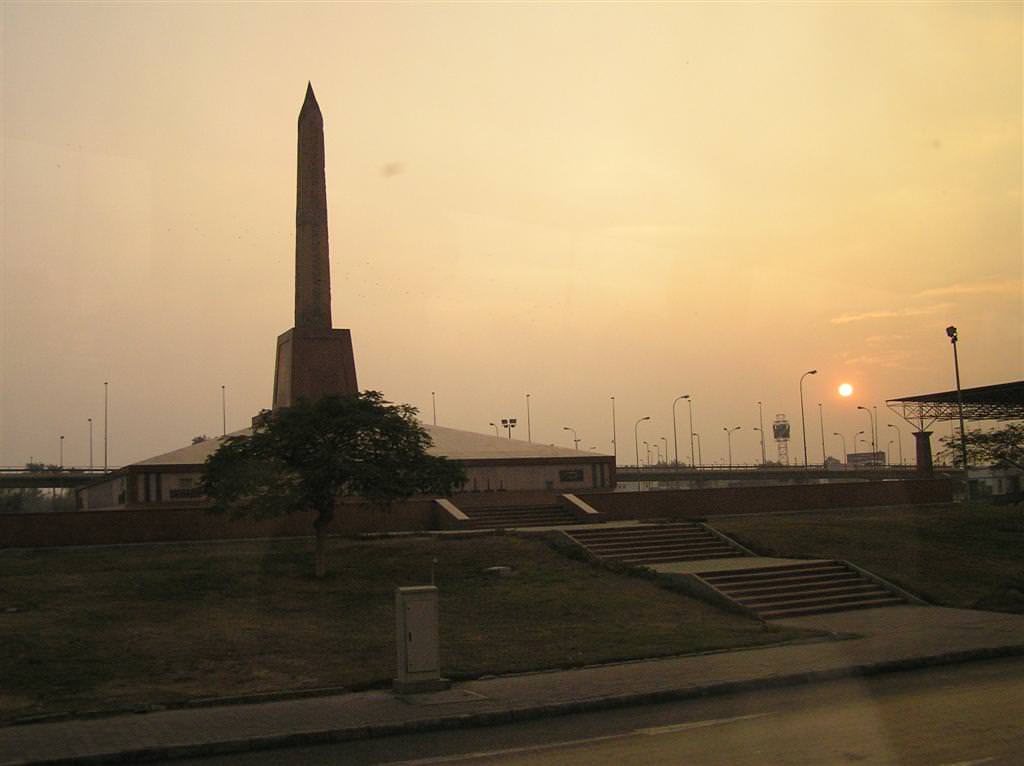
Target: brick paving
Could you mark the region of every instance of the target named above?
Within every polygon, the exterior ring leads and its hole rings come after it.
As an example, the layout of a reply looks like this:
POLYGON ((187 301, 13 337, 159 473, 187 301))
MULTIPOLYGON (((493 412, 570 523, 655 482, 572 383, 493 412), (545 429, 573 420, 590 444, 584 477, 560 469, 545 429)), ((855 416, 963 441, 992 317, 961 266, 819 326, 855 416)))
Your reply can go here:
POLYGON ((457 684, 448 691, 401 698, 387 691, 121 715, 95 719, 29 724, 0 728, 0 764, 133 762, 207 753, 251 750, 275 745, 300 744, 383 735, 434 728, 503 722, 520 718, 706 694, 985 657, 1024 654, 1024 616, 923 606, 901 606, 884 609, 830 614, 782 620, 782 624, 826 630, 834 634, 833 640, 485 679, 457 684))

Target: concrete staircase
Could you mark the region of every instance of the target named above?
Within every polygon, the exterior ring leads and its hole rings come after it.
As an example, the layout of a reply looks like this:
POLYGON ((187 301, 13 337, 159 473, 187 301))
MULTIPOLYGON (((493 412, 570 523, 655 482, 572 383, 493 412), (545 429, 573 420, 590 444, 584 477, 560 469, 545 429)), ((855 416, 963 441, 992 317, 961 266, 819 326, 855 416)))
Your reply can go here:
POLYGON ((468 508, 462 506, 461 510, 467 518, 466 526, 470 528, 487 529, 569 525, 578 523, 575 514, 569 509, 559 505, 547 506, 509 506, 468 508))
POLYGON ((625 527, 589 527, 564 531, 570 538, 600 559, 634 565, 641 565, 746 556, 746 552, 710 532, 698 523, 675 523, 660 525, 641 525, 625 527))
POLYGON ((907 599, 888 590, 843 562, 823 561, 699 572, 694 573, 705 583, 740 605, 753 611, 762 619, 775 619, 905 604, 907 599))

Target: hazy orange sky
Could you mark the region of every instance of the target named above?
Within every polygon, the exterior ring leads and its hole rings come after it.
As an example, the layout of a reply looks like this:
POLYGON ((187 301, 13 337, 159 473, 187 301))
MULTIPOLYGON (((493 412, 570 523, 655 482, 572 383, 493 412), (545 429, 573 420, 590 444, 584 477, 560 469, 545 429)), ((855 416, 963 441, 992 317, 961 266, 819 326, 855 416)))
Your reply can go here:
POLYGON ((952 358, 944 327, 958 325, 965 387, 1022 378, 1022 3, 904 4, 430 4, 39 5, 0 4, 3 53, 3 187, 0 463, 58 462, 59 435, 65 434, 65 464, 88 463, 88 417, 95 418, 95 461, 102 463, 103 381, 110 381, 110 464, 120 465, 187 444, 191 436, 221 431, 221 384, 227 387, 229 431, 270 405, 276 335, 292 326, 296 120, 307 80, 312 80, 325 120, 335 326, 352 329, 360 386, 418 406, 427 422, 436 390, 438 424, 482 432, 502 416, 521 418, 514 436, 526 438, 524 394, 530 392, 534 441, 572 445, 564 426, 576 428, 583 447, 611 451, 610 396, 616 396, 620 458, 633 460, 633 423, 648 414, 640 439, 672 445, 671 401, 691 393, 706 463, 726 458, 725 426, 743 426, 733 438, 734 461, 758 460, 757 401, 765 402, 765 426, 780 411, 795 425, 791 456, 800 453, 798 378, 806 370, 809 457, 822 459, 816 403, 822 402, 829 453, 868 424, 855 405, 878 405, 884 442, 891 439, 884 399, 953 387, 952 358), (849 401, 835 394, 844 380, 856 388, 849 401))

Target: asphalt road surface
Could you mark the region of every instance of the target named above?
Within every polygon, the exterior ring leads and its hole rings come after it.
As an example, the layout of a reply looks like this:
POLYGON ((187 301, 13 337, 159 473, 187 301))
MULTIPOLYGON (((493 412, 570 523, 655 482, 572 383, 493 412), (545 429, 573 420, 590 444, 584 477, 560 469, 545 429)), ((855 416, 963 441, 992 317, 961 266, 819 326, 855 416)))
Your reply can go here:
POLYGON ((926 764, 930 766, 1024 764, 1024 659, 981 662, 859 679, 554 718, 502 726, 420 734, 324 746, 287 749, 187 761, 181 764, 268 766, 272 764, 392 764, 543 765, 574 766, 688 764, 759 766, 766 764, 926 764))

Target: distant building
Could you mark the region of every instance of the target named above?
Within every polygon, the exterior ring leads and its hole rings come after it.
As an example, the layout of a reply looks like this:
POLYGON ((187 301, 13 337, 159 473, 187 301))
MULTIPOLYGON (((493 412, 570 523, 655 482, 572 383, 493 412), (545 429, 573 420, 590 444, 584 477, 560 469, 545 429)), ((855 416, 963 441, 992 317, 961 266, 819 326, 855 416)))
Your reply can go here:
POLYGON ((861 467, 866 466, 885 466, 887 463, 886 453, 883 451, 850 453, 847 456, 847 464, 851 466, 861 467))

